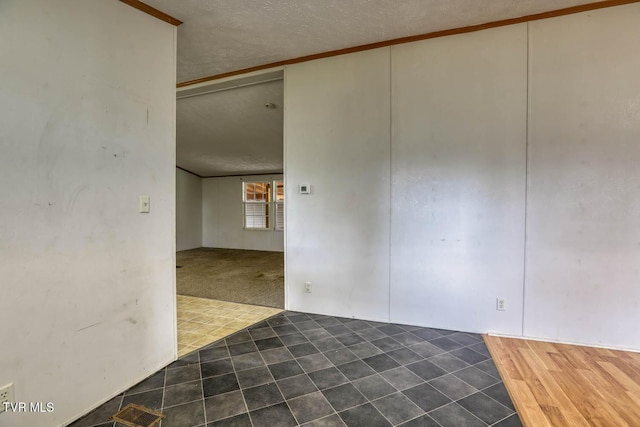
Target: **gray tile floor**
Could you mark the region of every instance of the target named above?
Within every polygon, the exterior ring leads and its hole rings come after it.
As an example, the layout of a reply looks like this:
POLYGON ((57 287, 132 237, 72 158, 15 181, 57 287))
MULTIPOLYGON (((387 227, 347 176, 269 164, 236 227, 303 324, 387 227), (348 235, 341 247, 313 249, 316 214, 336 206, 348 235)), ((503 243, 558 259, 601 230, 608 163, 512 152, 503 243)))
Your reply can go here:
POLYGON ((161 427, 219 427, 340 426, 357 427, 399 426, 408 427, 431 426, 522 426, 481 336, 467 333, 292 312, 283 312, 178 360, 71 425, 75 427, 119 427, 108 418, 129 402, 162 411, 166 416, 161 427))

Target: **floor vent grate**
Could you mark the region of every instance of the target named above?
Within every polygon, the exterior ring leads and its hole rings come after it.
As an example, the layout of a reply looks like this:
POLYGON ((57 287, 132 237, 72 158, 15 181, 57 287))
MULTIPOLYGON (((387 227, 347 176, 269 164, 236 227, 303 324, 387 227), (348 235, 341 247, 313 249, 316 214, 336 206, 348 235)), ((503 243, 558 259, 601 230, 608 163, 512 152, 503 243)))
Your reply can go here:
POLYGON ((112 415, 112 420, 130 427, 151 427, 156 425, 166 416, 159 412, 151 410, 142 406, 134 404, 129 404, 113 416, 112 415))

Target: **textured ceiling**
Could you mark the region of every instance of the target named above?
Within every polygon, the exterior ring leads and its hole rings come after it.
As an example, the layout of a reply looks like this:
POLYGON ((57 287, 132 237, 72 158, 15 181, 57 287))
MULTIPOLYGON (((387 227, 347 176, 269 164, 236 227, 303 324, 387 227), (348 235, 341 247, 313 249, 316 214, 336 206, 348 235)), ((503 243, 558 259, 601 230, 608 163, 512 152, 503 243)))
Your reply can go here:
POLYGON ((201 176, 217 176, 283 172, 283 80, 259 84, 179 99, 177 103, 177 165, 201 176), (265 103, 275 104, 275 108, 266 108, 265 103))
MULTIPOLYGON (((179 82, 225 73, 308 55, 371 43, 512 18, 589 3, 595 0, 142 0, 148 4, 185 22, 178 28, 178 54, 177 77, 179 82)), ((282 172, 283 87, 281 81, 177 100, 177 165, 203 176, 282 172), (264 102, 272 102, 279 107, 273 110, 264 108, 264 102)))
POLYGON ((148 4, 185 22, 178 29, 178 82, 181 82, 307 55, 397 38, 512 18, 594 2, 594 0, 213 0, 143 0, 148 4))

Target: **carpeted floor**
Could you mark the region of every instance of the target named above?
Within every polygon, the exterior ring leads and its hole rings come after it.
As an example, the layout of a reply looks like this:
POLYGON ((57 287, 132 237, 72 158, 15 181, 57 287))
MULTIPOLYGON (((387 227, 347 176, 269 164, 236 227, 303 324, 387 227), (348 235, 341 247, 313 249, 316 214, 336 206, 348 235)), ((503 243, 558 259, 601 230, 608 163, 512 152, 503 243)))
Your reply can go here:
POLYGON ((200 248, 191 250, 177 252, 177 294, 182 295, 279 308, 284 308, 284 254, 280 252, 250 251, 246 250, 207 248, 200 248))

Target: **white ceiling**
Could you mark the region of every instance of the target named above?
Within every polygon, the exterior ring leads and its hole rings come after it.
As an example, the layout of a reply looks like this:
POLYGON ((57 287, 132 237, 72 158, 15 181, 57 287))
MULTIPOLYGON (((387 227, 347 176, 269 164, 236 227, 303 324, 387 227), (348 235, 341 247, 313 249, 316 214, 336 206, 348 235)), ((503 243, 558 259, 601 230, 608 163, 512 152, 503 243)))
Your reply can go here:
POLYGON ((302 56, 408 36, 484 23, 594 2, 594 0, 143 0, 148 4, 184 22, 178 29, 178 81, 180 82, 302 56))
POLYGON ((177 166, 202 176, 214 176, 279 173, 283 171, 283 80, 278 80, 184 98, 179 98, 177 102, 177 166), (276 108, 266 108, 265 103, 271 103, 276 108))
MULTIPOLYGON (((148 4, 184 22, 178 29, 178 53, 177 76, 180 82, 319 53, 381 41, 512 18, 594 2, 594 0, 142 0, 148 4)), ((282 85, 273 84, 268 87, 228 91, 178 102, 178 165, 204 176, 222 175, 234 173, 257 173, 282 167, 282 108, 265 112, 263 102, 273 102, 282 107, 282 85), (274 149, 279 149, 278 162, 268 150, 274 149), (274 98, 280 89, 278 101, 274 98), (278 145, 273 138, 280 138, 278 145)))

